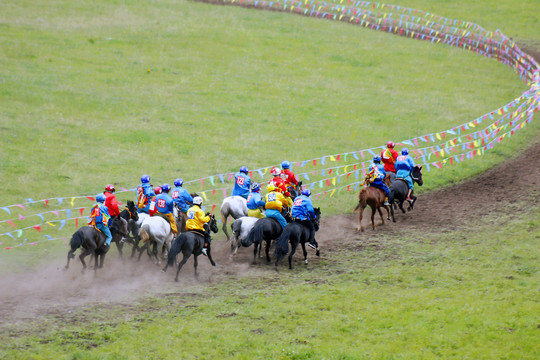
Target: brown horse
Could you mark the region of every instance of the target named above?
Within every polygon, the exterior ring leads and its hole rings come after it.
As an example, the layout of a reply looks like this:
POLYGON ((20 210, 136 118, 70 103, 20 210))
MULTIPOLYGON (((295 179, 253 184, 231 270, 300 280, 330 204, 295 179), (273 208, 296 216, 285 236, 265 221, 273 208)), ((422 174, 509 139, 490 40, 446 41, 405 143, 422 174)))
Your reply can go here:
MULTIPOLYGON (((375 225, 374 221, 375 211, 378 211, 382 221, 381 225, 383 225, 384 221, 381 209, 381 206, 387 210, 387 220, 390 220, 390 210, 389 206, 383 205, 384 203, 385 194, 383 190, 374 187, 368 186, 360 191, 359 198, 359 202, 354 211, 359 210, 359 221, 357 231, 365 231, 361 223, 364 209, 369 205, 372 210, 371 219, 372 227, 375 231, 375 225)), ((383 181, 386 185, 390 187, 391 183, 390 176, 387 174, 383 181)), ((369 184, 369 173, 365 179, 363 184, 369 184)))

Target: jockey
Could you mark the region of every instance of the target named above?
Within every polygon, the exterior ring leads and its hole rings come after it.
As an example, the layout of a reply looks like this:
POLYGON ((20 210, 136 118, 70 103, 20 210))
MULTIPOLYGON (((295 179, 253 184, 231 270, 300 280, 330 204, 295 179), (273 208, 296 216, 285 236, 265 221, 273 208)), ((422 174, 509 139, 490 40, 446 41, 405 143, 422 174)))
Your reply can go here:
POLYGON ((172 198, 174 202, 178 204, 180 208, 183 213, 187 213, 188 209, 193 203, 193 199, 187 190, 182 187, 184 181, 180 178, 178 178, 173 181, 175 186, 172 190, 172 198))
POLYGON ((251 191, 249 195, 247 200, 248 216, 253 217, 260 218, 264 218, 265 214, 261 210, 261 208, 264 209, 265 203, 262 199, 260 192, 260 183, 254 182, 251 187, 251 191))
POLYGON ((281 213, 284 206, 289 207, 292 205, 292 200, 289 198, 285 198, 276 188, 273 184, 269 184, 267 187, 268 194, 265 196, 265 200, 266 218, 273 218, 277 220, 283 228, 287 225, 287 222, 281 213))
POLYGON ((298 185, 298 182, 295 175, 290 169, 290 162, 286 160, 282 162, 281 166, 283 170, 282 169, 281 177, 285 182, 287 189, 289 186, 294 187, 295 190, 298 185))
POLYGON ((110 217, 108 210, 104 203, 106 199, 104 194, 98 194, 96 197, 97 204, 95 204, 91 211, 90 220, 87 225, 93 226, 106 235, 105 246, 109 247, 111 242, 112 236, 110 230, 108 226, 108 221, 110 217))
POLYGON ((295 222, 302 224, 308 228, 310 232, 309 239, 309 246, 315 249, 318 249, 318 245, 315 239, 315 230, 314 225, 311 220, 316 217, 310 196, 311 196, 311 191, 308 189, 304 189, 299 196, 295 198, 294 202, 292 207, 291 214, 295 222))
POLYGON ((402 179, 406 181, 409 188, 406 200, 411 201, 413 200, 410 197, 412 193, 413 189, 413 179, 412 181, 411 173, 415 165, 413 159, 408 153, 408 149, 404 148, 401 155, 396 159, 395 167, 397 171, 396 178, 398 179, 402 179))
POLYGON ((381 156, 374 156, 373 161, 369 168, 370 173, 372 181, 369 185, 377 188, 383 190, 385 194, 384 205, 390 205, 388 202, 388 197, 390 194, 390 190, 388 186, 383 182, 386 176, 385 167, 381 163, 381 156))
POLYGON ((154 196, 152 196, 149 200, 149 205, 147 206, 148 212, 149 215, 152 216, 157 212, 155 201, 155 197, 158 195, 162 193, 162 188, 159 186, 158 186, 153 189, 154 196))
MULTIPOLYGON (((115 189, 113 185, 112 184, 108 184, 105 188, 104 194, 105 198, 106 198, 104 203, 107 207, 109 211, 110 216, 113 217, 119 217, 119 211, 118 204, 115 194, 114 196, 115 189)), ((111 224, 112 223, 109 223, 109 228, 111 224)))
POLYGON ((161 214, 169 221, 173 235, 176 237, 178 232, 174 215, 174 202, 172 198, 168 194, 171 188, 169 184, 165 183, 161 187, 162 192, 156 196, 153 202, 157 211, 154 215, 157 214, 161 214))
POLYGON ((200 196, 196 196, 193 200, 193 206, 189 208, 187 213, 186 230, 194 232, 203 236, 205 240, 204 241, 204 247, 202 250, 203 254, 207 256, 207 248, 211 240, 209 232, 207 233, 204 229, 204 224, 210 221, 209 213, 205 214, 201 207, 203 200, 200 196))
POLYGON ((273 177, 269 182, 269 184, 274 185, 275 188, 286 197, 290 197, 285 180, 280 176, 282 171, 278 168, 274 167, 270 171, 273 176, 273 177))
POLYGON ((143 212, 148 213, 148 208, 150 204, 150 198, 155 196, 154 189, 153 191, 152 186, 150 183, 150 175, 142 175, 141 180, 141 185, 137 189, 138 198, 137 201, 137 210, 139 213, 143 212))
POLYGON ((232 192, 232 196, 240 196, 246 199, 250 192, 251 179, 248 174, 248 168, 245 166, 241 166, 239 170, 235 175, 235 184, 232 192))
POLYGON ((392 173, 395 175, 396 172, 395 165, 396 160, 399 155, 397 151, 395 150, 394 149, 394 144, 391 140, 387 144, 387 148, 383 150, 382 149, 381 156, 382 162, 384 165, 384 170, 388 173, 392 173))

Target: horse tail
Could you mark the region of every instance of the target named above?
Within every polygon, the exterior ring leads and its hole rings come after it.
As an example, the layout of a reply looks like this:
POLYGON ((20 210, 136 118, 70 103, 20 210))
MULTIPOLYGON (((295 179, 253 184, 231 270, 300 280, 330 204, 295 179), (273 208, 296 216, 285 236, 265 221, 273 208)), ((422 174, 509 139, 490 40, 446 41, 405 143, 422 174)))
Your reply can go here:
POLYGON ((362 189, 360 192, 359 197, 359 202, 354 210, 355 211, 356 211, 360 208, 365 208, 367 205, 367 191, 366 189, 362 189))
POLYGON ((264 232, 264 227, 261 223, 256 223, 255 225, 248 234, 244 240, 243 238, 241 242, 243 247, 248 247, 252 244, 257 240, 259 241, 263 238, 264 232))
POLYGON ((289 240, 292 226, 286 226, 285 228, 279 237, 276 241, 276 247, 274 253, 274 254, 277 259, 277 261, 280 261, 284 256, 288 254, 289 250, 289 240))
POLYGON ((140 228, 139 236, 143 243, 146 243, 150 238, 150 237, 148 233, 145 228, 146 225, 140 228))
POLYGON ((71 239, 70 241, 70 245, 71 249, 68 253, 72 255, 79 247, 81 247, 84 241, 84 237, 81 230, 79 229, 73 234, 71 239))
POLYGON ((225 224, 227 218, 230 213, 230 204, 227 202, 223 202, 223 203, 220 209, 221 220, 223 224, 225 224))
POLYGON ((187 235, 187 233, 181 233, 172 243, 168 255, 168 266, 172 266, 174 265, 174 261, 177 255, 180 253, 184 243, 187 235))

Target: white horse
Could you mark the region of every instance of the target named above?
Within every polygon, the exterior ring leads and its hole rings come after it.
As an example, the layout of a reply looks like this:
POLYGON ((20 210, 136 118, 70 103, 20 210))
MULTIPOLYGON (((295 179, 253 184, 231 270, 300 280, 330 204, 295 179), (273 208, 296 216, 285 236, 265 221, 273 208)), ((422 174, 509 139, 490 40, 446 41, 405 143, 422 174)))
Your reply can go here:
POLYGON ((220 210, 221 216, 221 220, 223 224, 222 228, 227 238, 227 242, 230 238, 227 230, 227 220, 228 216, 233 216, 234 220, 247 215, 248 210, 247 205, 247 200, 240 196, 229 196, 224 199, 221 206, 220 210))
POLYGON ((236 254, 237 250, 241 243, 241 240, 246 238, 249 232, 253 227, 255 223, 259 218, 254 217, 250 217, 244 216, 246 217, 241 217, 235 220, 232 225, 231 252, 232 255, 236 254))
MULTIPOLYGON (((147 216, 143 221, 140 228, 139 236, 144 244, 140 249, 139 256, 139 261, 145 249, 150 257, 154 256, 158 265, 162 262, 158 255, 160 251, 167 250, 163 255, 165 260, 170 249, 171 244, 174 237, 169 221, 160 216, 147 216), (153 245, 153 250, 150 254, 150 245, 153 245)), ((178 212, 175 207, 174 212, 175 221, 178 223, 178 212)))

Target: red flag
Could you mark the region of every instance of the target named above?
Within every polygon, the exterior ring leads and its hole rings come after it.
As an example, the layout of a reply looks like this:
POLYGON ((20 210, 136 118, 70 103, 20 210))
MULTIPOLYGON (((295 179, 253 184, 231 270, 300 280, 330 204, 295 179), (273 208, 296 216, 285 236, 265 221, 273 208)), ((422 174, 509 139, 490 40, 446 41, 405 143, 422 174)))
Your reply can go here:
POLYGON ((16 227, 12 221, 8 220, 5 221, 10 225, 14 227, 16 227))
POLYGON ((329 188, 330 186, 330 179, 326 179, 326 183, 329 188))
POLYGON ((317 165, 317 161, 315 158, 313 161, 313 165, 316 166, 317 165))
POLYGON ((92 201, 96 201, 94 200, 96 199, 90 196, 87 196, 87 200, 88 199, 92 201))
POLYGON ((46 207, 48 204, 49 200, 47 198, 44 203, 44 207, 46 207))
POLYGON ((216 207, 215 203, 212 207, 211 213, 212 212, 213 212, 216 207))
POLYGON ((84 208, 80 208, 80 210, 79 210, 82 217, 84 210, 84 208))
POLYGON ((337 155, 336 160, 339 161, 340 161, 341 157, 341 155, 337 155))
POLYGON ((75 219, 75 227, 78 228, 78 220, 80 219, 75 219))
POLYGON ((37 230, 39 232, 41 232, 41 226, 40 225, 36 225, 32 227, 37 230))

